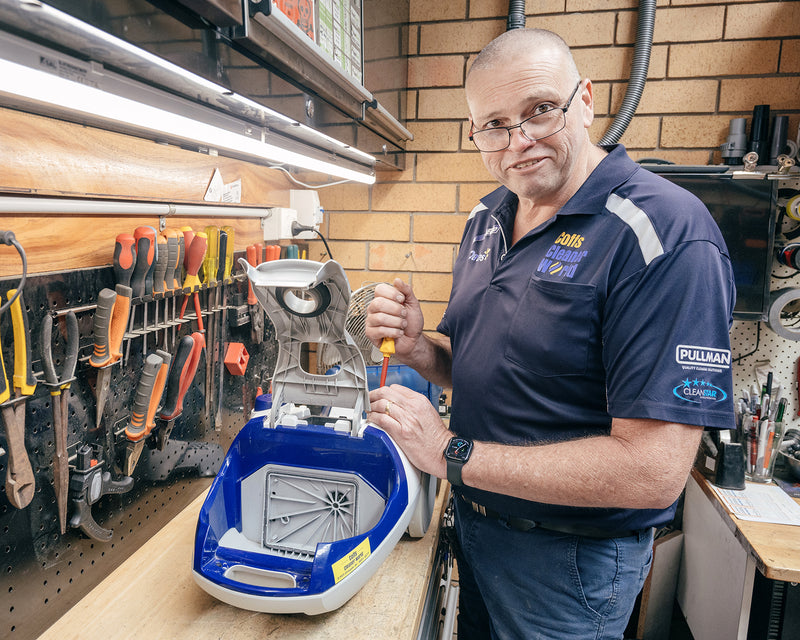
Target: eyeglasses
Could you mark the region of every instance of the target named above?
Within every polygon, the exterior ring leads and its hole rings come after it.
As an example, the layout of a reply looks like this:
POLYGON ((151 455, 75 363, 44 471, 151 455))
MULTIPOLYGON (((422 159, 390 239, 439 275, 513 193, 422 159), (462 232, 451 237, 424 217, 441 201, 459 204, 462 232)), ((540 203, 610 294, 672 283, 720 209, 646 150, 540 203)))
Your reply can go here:
POLYGON ((485 152, 494 152, 503 150, 509 147, 511 140, 511 131, 518 127, 524 136, 531 142, 549 137, 565 128, 566 124, 566 113, 576 93, 581 85, 581 81, 579 81, 564 107, 557 107, 547 106, 547 110, 534 115, 513 126, 488 128, 477 131, 470 130, 469 138, 475 145, 478 150, 485 152))

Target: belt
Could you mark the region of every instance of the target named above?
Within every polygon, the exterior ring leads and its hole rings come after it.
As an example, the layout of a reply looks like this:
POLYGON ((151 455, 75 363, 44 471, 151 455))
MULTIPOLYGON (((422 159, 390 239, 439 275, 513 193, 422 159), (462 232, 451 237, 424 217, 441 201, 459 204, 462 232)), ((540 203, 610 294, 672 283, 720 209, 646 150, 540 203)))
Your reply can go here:
POLYGON ((514 516, 506 515, 474 502, 466 498, 463 494, 459 494, 460 498, 470 506, 474 512, 486 517, 504 522, 511 528, 518 531, 526 532, 536 528, 571 535, 596 538, 615 538, 641 534, 642 529, 632 530, 618 530, 614 531, 585 525, 575 525, 556 523, 540 522, 514 516))

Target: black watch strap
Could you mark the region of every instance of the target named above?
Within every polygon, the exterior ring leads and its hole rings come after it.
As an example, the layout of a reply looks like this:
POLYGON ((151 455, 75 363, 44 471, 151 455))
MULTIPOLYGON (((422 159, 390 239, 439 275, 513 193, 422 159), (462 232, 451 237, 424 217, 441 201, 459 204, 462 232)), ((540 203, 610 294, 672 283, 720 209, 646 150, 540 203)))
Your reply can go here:
POLYGON ((462 475, 462 468, 465 462, 459 461, 455 461, 450 459, 446 459, 447 471, 447 479, 451 486, 458 487, 463 486, 462 475))

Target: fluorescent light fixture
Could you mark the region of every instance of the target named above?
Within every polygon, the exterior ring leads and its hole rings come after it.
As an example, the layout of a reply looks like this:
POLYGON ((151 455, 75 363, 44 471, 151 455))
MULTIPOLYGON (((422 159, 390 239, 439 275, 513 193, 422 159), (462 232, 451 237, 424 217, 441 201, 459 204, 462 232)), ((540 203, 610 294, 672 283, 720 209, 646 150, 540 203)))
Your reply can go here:
MULTIPOLYGON (((292 135, 304 134, 311 139, 323 141, 333 148, 338 148, 344 157, 357 158, 356 162, 375 165, 374 157, 278 112, 262 104, 231 91, 227 88, 200 76, 123 39, 117 37, 62 11, 34 0, 28 5, 22 5, 20 16, 31 16, 39 27, 33 32, 37 33, 42 29, 49 35, 67 32, 69 42, 63 42, 67 48, 78 46, 85 53, 87 49, 97 52, 108 49, 116 64, 120 64, 129 71, 146 69, 161 81, 162 86, 175 87, 174 78, 179 79, 182 86, 185 81, 191 88, 190 96, 202 96, 207 100, 211 95, 217 104, 223 96, 225 103, 235 103, 245 110, 261 116, 271 128, 276 129, 279 123, 284 130, 292 130, 292 135), (160 74, 156 70, 165 72, 160 74)), ((372 101, 372 95, 366 92, 363 100, 372 101)), ((284 18, 293 28, 298 29, 293 23, 284 18)), ((303 39, 310 42, 303 33, 303 39)))
MULTIPOLYGON (((267 142, 195 120, 182 115, 146 104, 7 60, 0 60, 0 76, 3 80, 0 90, 0 94, 50 107, 58 111, 67 111, 87 117, 91 120, 99 119, 125 130, 132 130, 158 139, 177 140, 207 147, 232 154, 282 165, 286 164, 308 170, 367 184, 375 183, 375 174, 366 167, 364 173, 286 149, 267 142)), ((373 161, 372 156, 365 155, 373 161)))

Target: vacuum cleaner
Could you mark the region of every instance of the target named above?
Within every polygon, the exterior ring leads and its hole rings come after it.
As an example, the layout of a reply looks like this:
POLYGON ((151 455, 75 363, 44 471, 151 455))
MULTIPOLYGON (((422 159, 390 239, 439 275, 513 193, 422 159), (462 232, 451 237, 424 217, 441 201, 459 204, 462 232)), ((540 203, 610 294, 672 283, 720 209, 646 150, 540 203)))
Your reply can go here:
POLYGON ((276 329, 279 351, 272 381, 272 406, 262 397, 251 417, 234 440, 210 488, 198 518, 193 557, 193 575, 198 585, 217 599, 237 607, 260 612, 319 614, 341 607, 366 584, 406 531, 413 537, 421 537, 429 527, 438 480, 416 469, 387 434, 364 419, 369 408, 368 375, 363 355, 345 327, 351 288, 339 263, 288 259, 252 266, 240 259, 257 297, 276 329), (341 364, 326 375, 312 374, 301 367, 301 350, 303 343, 330 344, 341 354, 341 364))

